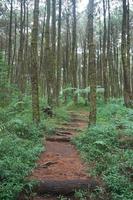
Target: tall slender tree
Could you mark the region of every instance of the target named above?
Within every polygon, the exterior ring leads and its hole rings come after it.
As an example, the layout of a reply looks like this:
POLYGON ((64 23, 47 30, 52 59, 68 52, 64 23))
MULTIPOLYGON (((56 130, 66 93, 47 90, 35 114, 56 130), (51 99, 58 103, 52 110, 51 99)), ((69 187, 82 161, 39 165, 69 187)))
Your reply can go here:
POLYGON ((107 32, 106 17, 106 7, 105 0, 103 0, 103 7, 104 23, 104 27, 103 42, 103 70, 104 86, 104 100, 106 104, 108 97, 108 90, 107 75, 107 53, 106 55, 107 51, 107 32))
POLYGON ((71 60, 72 76, 72 82, 74 90, 74 102, 77 103, 77 94, 75 92, 77 88, 77 42, 76 27, 77 27, 76 24, 76 0, 72 0, 73 9, 72 14, 73 12, 72 16, 73 15, 72 32, 72 53, 71 60))
POLYGON ((25 28, 25 8, 24 10, 25 6, 25 1, 21 1, 20 4, 21 9, 20 10, 20 39, 19 43, 18 58, 17 73, 17 83, 19 88, 22 93, 24 93, 25 88, 24 73, 25 69, 24 62, 24 48, 25 36, 24 32, 25 28))
POLYGON ((130 45, 130 38, 129 33, 130 35, 129 28, 129 0, 123 0, 123 11, 122 28, 122 44, 121 48, 122 58, 123 69, 124 83, 124 100, 126 107, 133 107, 133 95, 131 91, 130 82, 130 51, 129 53, 130 45))
POLYGON ((57 43, 58 41, 57 48, 57 87, 56 98, 56 102, 58 106, 59 104, 59 96, 61 81, 61 18, 62 4, 62 0, 59 0, 59 9, 58 24, 58 36, 57 43))
POLYGON ((11 63, 12 55, 12 28, 13 14, 13 0, 11 0, 10 3, 10 15, 9 30, 9 35, 8 50, 8 63, 9 67, 8 76, 9 77, 11 65, 10 67, 11 63))
POLYGON ((53 81, 52 83, 53 77, 53 71, 51 69, 51 56, 50 41, 50 21, 51 5, 51 0, 47 0, 47 16, 46 21, 45 36, 45 62, 46 72, 47 88, 47 99, 48 105, 52 106, 51 105, 53 104, 52 93, 53 92, 52 89, 53 81))
POLYGON ((94 0, 89 0, 88 9, 88 40, 89 59, 90 78, 90 108, 89 121, 89 125, 92 125, 96 123, 96 69, 95 56, 95 52, 94 35, 94 0))
POLYGON ((38 124, 40 120, 39 105, 39 97, 38 80, 38 52, 37 48, 38 34, 38 27, 39 11, 39 0, 34 0, 34 7, 33 24, 31 40, 31 77, 32 93, 32 104, 33 116, 33 120, 34 120, 36 124, 38 124))

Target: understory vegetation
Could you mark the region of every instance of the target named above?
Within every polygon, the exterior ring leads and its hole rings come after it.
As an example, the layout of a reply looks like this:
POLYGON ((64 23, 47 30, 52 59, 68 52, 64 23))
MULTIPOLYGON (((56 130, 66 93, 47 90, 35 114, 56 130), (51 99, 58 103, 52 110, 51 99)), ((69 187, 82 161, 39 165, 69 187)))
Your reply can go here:
POLYGON ((74 142, 81 153, 81 155, 85 161, 89 163, 88 170, 89 174, 96 176, 96 178, 100 176, 101 179, 105 185, 105 189, 100 188, 98 193, 92 195, 92 199, 101 199, 124 200, 133 200, 133 192, 132 194, 133 188, 133 110, 125 108, 121 99, 117 100, 113 99, 106 105, 102 102, 98 101, 97 120, 97 125, 89 127, 89 129, 85 130, 81 135, 74 138, 74 142), (103 196, 104 190, 106 190, 107 197, 103 196))
MULTIPOLYGON (((122 99, 112 99, 106 105, 103 101, 101 97, 99 97, 97 103, 97 124, 90 127, 78 136, 76 136, 73 140, 80 152, 83 158, 88 164, 88 173, 101 179, 104 184, 104 188, 99 188, 96 192, 89 194, 89 198, 96 199, 101 195, 100 199, 104 199, 106 194, 106 199, 117 200, 132 200, 133 196, 132 192, 133 188, 133 110, 124 106, 122 99)), ((11 96, 9 101, 5 101, 6 105, 3 104, 0 109, 0 158, 0 167, 1 171, 0 176, 0 199, 12 200, 16 198, 19 193, 25 185, 30 184, 26 177, 30 175, 30 173, 35 166, 35 162, 41 152, 46 150, 42 142, 47 134, 54 134, 57 126, 64 121, 69 121, 70 117, 67 111, 70 110, 74 110, 77 112, 81 110, 88 110, 88 106, 86 106, 84 100, 80 96, 78 105, 73 104, 72 100, 67 101, 67 105, 62 105, 59 109, 58 107, 54 109, 54 116, 51 118, 47 117, 42 110, 41 115, 41 121, 37 127, 32 121, 31 102, 31 96, 24 96, 20 102, 19 95, 16 90, 11 96)), ((76 198, 81 199, 87 199, 87 192, 77 191, 76 194, 76 198)), ((41 108, 46 107, 45 99, 40 99, 41 104, 41 108)))
MULTIPOLYGON (((67 113, 66 108, 62 107, 54 109, 54 117, 52 118, 48 117, 41 111, 42 119, 38 126, 32 121, 31 100, 31 96, 24 96, 20 102, 19 97, 19 93, 14 91, 10 98, 9 102, 7 101, 7 97, 5 97, 5 102, 1 103, 0 112, 0 199, 7 200, 14 200, 25 185, 30 184, 26 177, 29 176, 32 169, 36 166, 35 162, 42 151, 46 151, 43 143, 44 139, 47 134, 54 134, 58 121, 58 123, 69 120, 69 117, 67 113)), ((45 100, 41 98, 41 108, 45 107, 45 100)))

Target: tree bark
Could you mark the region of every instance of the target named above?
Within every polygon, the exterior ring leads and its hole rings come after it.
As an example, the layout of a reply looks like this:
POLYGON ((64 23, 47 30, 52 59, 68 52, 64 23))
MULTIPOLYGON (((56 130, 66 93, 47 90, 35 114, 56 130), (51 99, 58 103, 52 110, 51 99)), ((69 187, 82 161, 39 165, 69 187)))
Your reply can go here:
POLYGON ((104 86, 104 99, 105 103, 107 103, 108 97, 108 87, 107 72, 107 57, 106 53, 107 45, 107 33, 106 18, 106 9, 105 0, 103 0, 103 7, 104 23, 104 28, 103 43, 103 70, 104 86))
POLYGON ((56 100, 56 104, 59 105, 59 96, 61 84, 61 18, 62 4, 62 0, 59 0, 59 10, 58 25, 58 35, 57 44, 58 42, 57 46, 58 44, 57 49, 57 85, 56 100))
POLYGON ((24 61, 24 49, 25 37, 24 33, 25 21, 25 11, 24 7, 25 1, 21 1, 20 4, 21 2, 20 17, 20 39, 19 43, 18 58, 17 74, 17 83, 20 90, 23 95, 25 88, 24 74, 25 70, 24 61))
POLYGON ((133 95, 131 91, 130 82, 130 54, 129 50, 130 48, 129 44, 130 46, 129 25, 129 1, 127 0, 123 0, 123 12, 122 29, 122 44, 121 48, 122 58, 123 69, 124 83, 124 100, 126 107, 133 107, 133 95))
POLYGON ((38 32, 38 27, 39 11, 39 0, 34 0, 34 13, 32 33, 31 40, 31 77, 32 93, 32 105, 33 119, 36 124, 38 124, 40 120, 39 105, 39 97, 38 80, 38 52, 37 48, 38 32))
POLYGON ((11 0, 10 5, 10 17, 9 32, 9 37, 8 52, 8 58, 9 72, 7 73, 10 73, 10 67, 12 55, 12 27, 13 13, 13 0, 11 0))
POLYGON ((76 104, 78 100, 78 97, 76 93, 75 94, 77 87, 77 43, 76 28, 76 0, 72 0, 73 10, 73 16, 72 31, 72 56, 71 60, 72 76, 73 79, 72 82, 74 90, 73 97, 74 103, 76 104))
POLYGON ((88 9, 88 33, 89 31, 88 38, 89 55, 89 60, 90 76, 90 109, 89 122, 88 126, 95 124, 96 122, 96 68, 95 57, 95 53, 94 36, 94 32, 93 27, 94 19, 93 21, 94 15, 94 0, 90 0, 89 2, 88 9))
POLYGON ((47 88, 47 102, 49 106, 52 106, 53 102, 52 95, 53 92, 52 87, 53 84, 51 80, 53 79, 53 74, 51 66, 52 62, 51 64, 51 56, 50 41, 50 14, 51 8, 50 10, 51 6, 51 0, 47 0, 47 15, 46 22, 45 37, 45 60, 46 72, 47 88))

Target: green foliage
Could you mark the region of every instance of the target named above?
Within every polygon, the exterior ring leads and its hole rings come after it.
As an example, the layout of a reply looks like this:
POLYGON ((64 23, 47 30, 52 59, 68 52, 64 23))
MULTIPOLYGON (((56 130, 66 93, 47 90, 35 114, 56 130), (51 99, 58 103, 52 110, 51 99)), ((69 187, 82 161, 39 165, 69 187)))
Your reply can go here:
POLYGON ((76 199, 81 200, 87 200, 87 197, 88 193, 84 190, 79 190, 75 191, 75 194, 74 195, 76 199))
POLYGON ((41 138, 43 134, 43 130, 40 126, 36 127, 31 121, 31 113, 30 100, 24 97, 22 100, 21 107, 20 106, 18 97, 13 94, 10 99, 10 104, 4 107, 0 107, 0 199, 5 200, 15 200, 18 194, 26 183, 25 177, 30 173, 32 169, 35 165, 35 161, 40 153, 43 149, 43 144, 42 146, 41 138))
POLYGON ((85 110, 86 112, 88 110, 89 112, 89 107, 85 102, 84 98, 83 97, 79 97, 78 100, 78 102, 75 106, 75 103, 71 100, 67 103, 66 108, 67 106, 67 110, 73 111, 72 110, 78 111, 82 110, 81 111, 85 110))
POLYGON ((61 195, 58 197, 58 200, 70 200, 68 198, 61 195))
MULTIPOLYGON (((68 88, 63 89, 63 93, 66 92, 69 94, 69 93, 73 91, 77 94, 79 95, 86 94, 90 93, 90 87, 79 89, 74 90, 76 89, 71 87, 66 87, 68 88)), ((99 86, 97 86, 97 93, 99 93, 103 94, 104 92, 104 88, 103 88, 99 86)))
MULTIPOLYGON (((88 99, 90 92, 90 87, 80 89, 78 88, 76 89, 72 87, 69 86, 64 89, 63 90, 61 96, 62 100, 63 99, 65 95, 66 97, 65 103, 66 103, 70 106, 74 106, 73 98, 75 94, 78 96, 78 100, 77 105, 84 106, 87 104, 88 104, 88 99)), ((97 94, 97 99, 102 101, 103 102, 104 87, 103 89, 101 86, 97 86, 96 92, 97 94)))
POLYGON ((79 136, 75 137, 74 142, 77 146, 80 151, 83 158, 88 162, 89 162, 89 166, 96 166, 88 172, 96 176, 99 175, 103 179, 106 184, 108 188, 108 192, 112 200, 132 200, 133 198, 132 192, 133 188, 132 175, 133 177, 133 125, 132 114, 133 114, 131 109, 128 109, 123 106, 123 102, 121 100, 115 101, 117 100, 111 100, 107 105, 101 104, 98 109, 97 120, 97 126, 92 126, 79 136))
POLYGON ((7 66, 4 61, 3 56, 3 54, 4 53, 0 52, 0 105, 1 105, 5 106, 3 105, 8 101, 9 97, 9 92, 8 94, 9 86, 7 76, 8 73, 7 68, 8 70, 7 66))
MULTIPOLYGON (((47 134, 54 134, 57 124, 57 122, 69 120, 68 114, 65 107, 57 108, 54 111, 55 114, 53 118, 49 118, 43 115, 45 114, 41 110, 41 121, 38 127, 32 122, 32 109, 31 96, 26 95, 22 96, 20 101, 20 94, 18 90, 14 87, 10 95, 10 101, 6 102, 4 105, 0 104, 0 164, 0 200, 14 200, 25 185, 29 184, 29 182, 26 178, 35 166, 36 161, 39 155, 44 149, 42 142, 42 138, 47 134)), ((45 99, 40 99, 41 104, 42 108, 46 106, 46 102, 45 99)))
POLYGON ((62 120, 67 121, 71 120, 70 119, 70 115, 69 117, 66 107, 59 107, 61 108, 56 108, 54 111, 56 119, 59 121, 61 120, 62 122, 62 120))
POLYGON ((39 139, 35 141, 26 139, 23 139, 19 138, 16 134, 12 135, 11 133, 4 132, 1 134, 0 145, 0 167, 1 171, 0 176, 0 199, 7 200, 9 199, 12 200, 16 199, 18 192, 20 192, 25 183, 24 179, 35 165, 35 161, 40 152, 44 149, 43 148, 39 139))

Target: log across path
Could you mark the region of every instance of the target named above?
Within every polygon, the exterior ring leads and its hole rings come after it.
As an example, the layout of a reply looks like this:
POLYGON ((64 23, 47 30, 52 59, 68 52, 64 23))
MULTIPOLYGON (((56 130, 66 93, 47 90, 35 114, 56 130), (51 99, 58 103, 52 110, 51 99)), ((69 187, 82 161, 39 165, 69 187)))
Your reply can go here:
POLYGON ((37 164, 37 167, 34 169, 30 178, 32 180, 36 180, 38 183, 33 190, 37 195, 31 199, 36 200, 54 200, 58 199, 55 195, 67 195, 71 194, 75 192, 75 190, 82 189, 95 189, 97 185, 96 181, 92 178, 88 176, 87 171, 87 166, 83 162, 80 157, 78 152, 75 147, 70 141, 73 136, 80 133, 83 129, 87 127, 88 116, 86 112, 75 113, 71 112, 71 121, 68 123, 62 124, 57 130, 55 135, 46 138, 45 146, 47 150, 41 154, 37 164))

